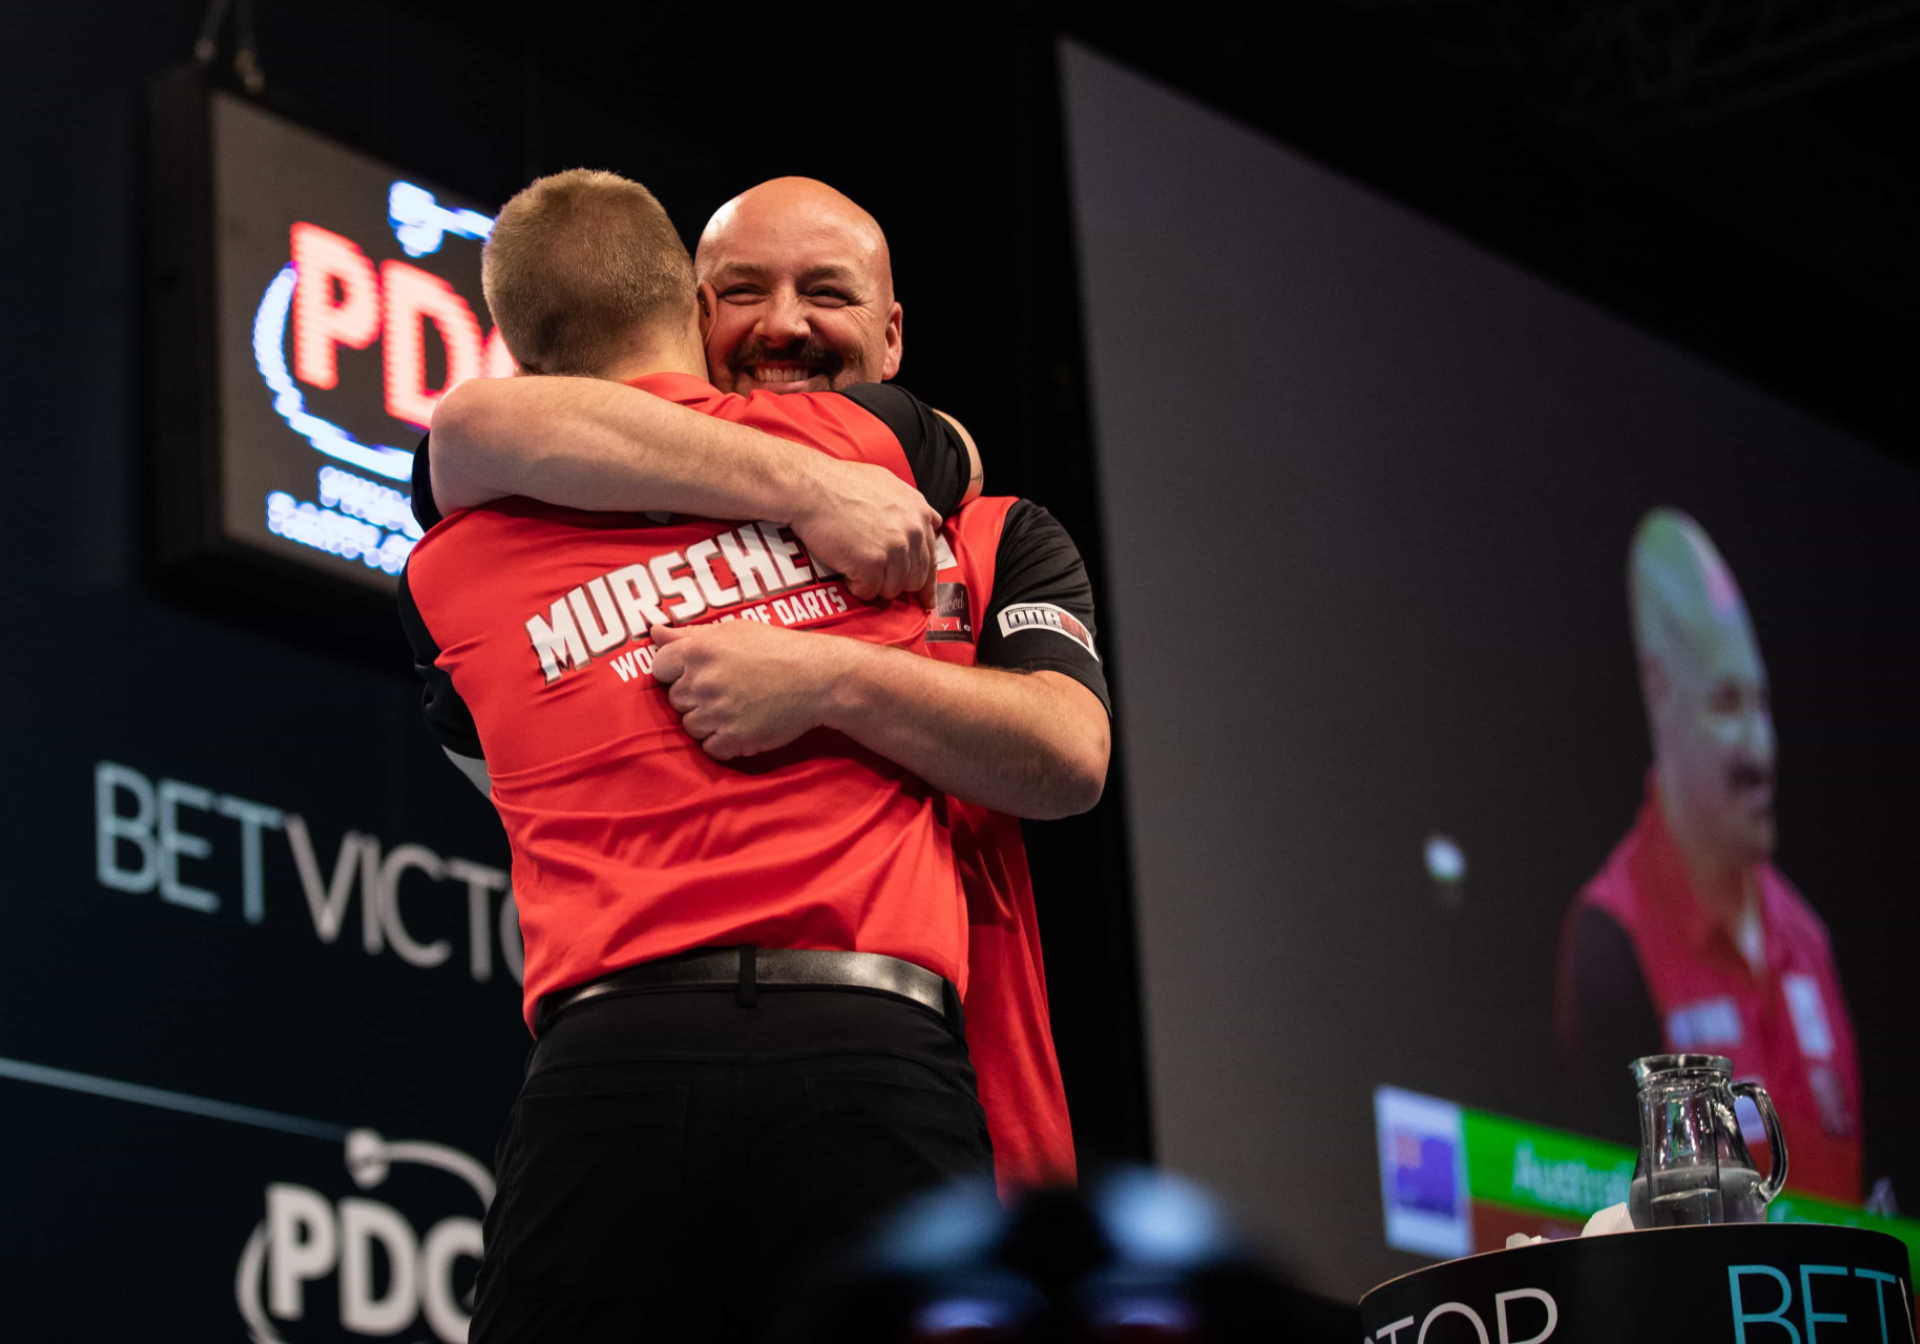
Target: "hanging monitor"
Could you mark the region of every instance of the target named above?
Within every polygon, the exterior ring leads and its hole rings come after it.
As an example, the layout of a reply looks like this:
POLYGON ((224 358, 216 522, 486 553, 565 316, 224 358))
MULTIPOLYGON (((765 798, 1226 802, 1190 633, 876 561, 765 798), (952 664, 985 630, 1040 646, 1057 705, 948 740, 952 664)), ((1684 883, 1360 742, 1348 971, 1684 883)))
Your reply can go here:
POLYGON ((409 508, 413 454, 440 396, 465 378, 511 374, 512 362, 484 307, 479 251, 493 224, 490 210, 431 181, 358 152, 233 94, 206 90, 184 74, 160 89, 155 102, 155 344, 159 452, 154 483, 160 560, 168 568, 310 579, 335 590, 388 595, 420 531, 409 508))

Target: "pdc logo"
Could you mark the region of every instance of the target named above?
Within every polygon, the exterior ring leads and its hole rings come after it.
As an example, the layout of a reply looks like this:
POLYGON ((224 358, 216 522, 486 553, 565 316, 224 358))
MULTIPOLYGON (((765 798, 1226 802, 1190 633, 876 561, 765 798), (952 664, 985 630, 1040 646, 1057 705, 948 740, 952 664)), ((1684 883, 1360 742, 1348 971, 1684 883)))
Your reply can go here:
MULTIPOLYGON (((292 310, 296 379, 314 389, 333 389, 338 383, 339 348, 363 349, 380 342, 384 408, 391 418, 424 430, 441 395, 456 384, 476 376, 511 376, 515 367, 497 327, 483 338, 480 323, 470 304, 442 276, 403 261, 387 260, 377 267, 354 241, 307 221, 291 225, 292 310), (428 386, 426 330, 430 325, 445 350, 446 371, 442 387, 428 386)), ((405 237, 401 199, 409 190, 409 184, 395 183, 393 207, 396 231, 405 237)), ((471 236, 489 233, 491 220, 478 216, 461 231, 471 236)), ((431 195, 411 187, 431 207, 431 195)))
POLYGON ((459 1150, 431 1142, 386 1140, 372 1130, 352 1130, 345 1142, 345 1168, 360 1192, 379 1190, 402 1165, 428 1169, 408 1183, 409 1204, 467 1208, 424 1225, 395 1204, 349 1192, 339 1197, 296 1183, 272 1182, 265 1188, 264 1215, 243 1246, 235 1279, 236 1305, 254 1344, 291 1344, 324 1336, 328 1316, 348 1335, 381 1338, 397 1335, 420 1322, 443 1344, 466 1344, 472 1309, 472 1286, 482 1247, 482 1216, 494 1195, 494 1181, 484 1165, 459 1150))
POLYGON ((317 502, 278 488, 265 496, 267 529, 275 535, 396 575, 422 533, 410 509, 411 448, 380 440, 397 437, 410 444, 430 423, 435 405, 446 392, 469 378, 509 376, 516 368, 497 327, 483 333, 480 313, 448 278, 414 260, 470 275, 477 268, 470 252, 451 264, 428 262, 448 237, 480 241, 490 236, 492 219, 474 210, 443 207, 427 189, 397 180, 388 187, 388 224, 407 259, 374 260, 355 238, 305 219, 290 224, 288 258, 268 285, 251 322, 251 350, 273 410, 295 434, 335 462, 319 472, 317 502), (356 354, 378 346, 378 382, 370 360, 356 354))

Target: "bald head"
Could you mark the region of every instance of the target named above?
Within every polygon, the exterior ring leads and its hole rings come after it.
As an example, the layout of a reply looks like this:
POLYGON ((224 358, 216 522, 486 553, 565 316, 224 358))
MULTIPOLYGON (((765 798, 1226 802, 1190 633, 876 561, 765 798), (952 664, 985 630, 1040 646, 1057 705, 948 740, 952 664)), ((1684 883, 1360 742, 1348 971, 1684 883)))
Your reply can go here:
POLYGON ((1726 561, 1696 521, 1675 509, 1650 511, 1636 530, 1629 555, 1629 595, 1655 763, 1670 822, 1687 843, 1728 863, 1755 862, 1771 853, 1773 841, 1772 796, 1774 745, 1766 672, 1743 597, 1726 561))
POLYGON ((705 313, 709 376, 723 389, 740 392, 822 390, 885 380, 897 372, 901 351, 902 310, 894 297, 890 255, 885 234, 870 214, 838 190, 812 179, 790 176, 762 183, 721 206, 700 237, 695 263, 705 313))
POLYGON ((1669 663, 1711 661, 1718 646, 1733 641, 1759 659, 1745 605, 1729 566, 1697 523, 1683 512, 1664 508, 1651 511, 1637 528, 1631 550, 1629 581, 1635 638, 1642 657, 1656 656, 1669 663))
POLYGON ((728 262, 763 257, 775 250, 807 251, 831 256, 841 264, 856 268, 892 298, 891 259, 885 234, 873 216, 836 188, 803 176, 771 179, 743 192, 719 208, 711 218, 701 236, 695 261, 697 275, 704 280, 728 262))

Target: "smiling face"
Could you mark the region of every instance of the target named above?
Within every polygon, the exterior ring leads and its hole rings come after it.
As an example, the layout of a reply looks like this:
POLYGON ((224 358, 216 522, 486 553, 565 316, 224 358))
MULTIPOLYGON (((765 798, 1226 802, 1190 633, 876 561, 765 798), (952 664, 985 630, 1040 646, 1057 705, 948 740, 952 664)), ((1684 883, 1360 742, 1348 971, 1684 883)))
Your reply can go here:
POLYGON ((897 373, 901 352, 902 308, 894 299, 886 238, 872 217, 839 192, 807 178, 781 178, 755 187, 722 207, 708 223, 696 255, 710 380, 720 389, 745 395, 757 390, 780 392, 829 390, 882 381, 897 373))
POLYGON ((1770 712, 1768 678, 1742 597, 1723 559, 1696 522, 1672 510, 1658 510, 1644 521, 1635 541, 1631 576, 1636 631, 1657 776, 1684 846, 1728 866, 1748 865, 1769 858, 1774 848, 1775 735, 1770 712))

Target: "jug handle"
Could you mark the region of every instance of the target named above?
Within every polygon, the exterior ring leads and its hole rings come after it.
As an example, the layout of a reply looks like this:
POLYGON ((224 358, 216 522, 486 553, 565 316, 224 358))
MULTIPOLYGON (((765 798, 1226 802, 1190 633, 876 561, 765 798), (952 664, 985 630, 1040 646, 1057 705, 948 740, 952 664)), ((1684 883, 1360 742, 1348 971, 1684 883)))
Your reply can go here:
POLYGON ((1770 1204, 1784 1187, 1788 1169, 1788 1156, 1780 1120, 1768 1094, 1759 1084, 1747 1081, 1733 1083, 1731 1089, 1734 1096, 1749 1098, 1760 1112, 1766 1130, 1771 1159, 1771 1171, 1759 1191, 1763 1204, 1770 1204))

